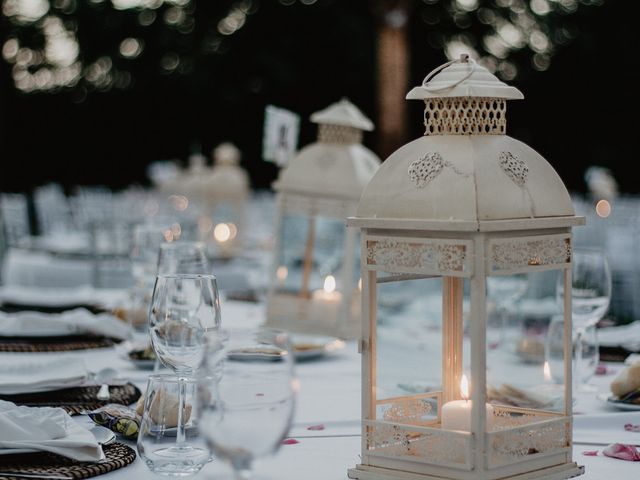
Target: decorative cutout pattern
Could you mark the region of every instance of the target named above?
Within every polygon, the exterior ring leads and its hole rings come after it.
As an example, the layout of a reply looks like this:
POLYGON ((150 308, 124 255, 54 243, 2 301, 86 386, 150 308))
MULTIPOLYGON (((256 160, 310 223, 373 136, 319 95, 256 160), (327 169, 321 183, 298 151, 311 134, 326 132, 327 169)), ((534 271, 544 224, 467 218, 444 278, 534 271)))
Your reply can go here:
POLYGON ((411 163, 408 170, 409 176, 412 181, 418 188, 422 188, 439 175, 445 165, 443 160, 439 153, 427 153, 422 158, 411 163))
POLYGON ((442 273, 449 272, 462 272, 466 270, 466 245, 461 244, 421 243, 413 243, 396 240, 387 239, 383 240, 367 240, 367 264, 383 266, 393 269, 404 268, 429 270, 442 273))
POLYGON ((550 452, 563 449, 571 445, 571 434, 568 421, 562 421, 539 425, 533 424, 528 428, 520 428, 502 431, 492 435, 491 444, 491 466, 498 466, 511 463, 524 457, 531 455, 550 452))
POLYGON ((361 143, 362 139, 362 131, 353 127, 336 125, 320 124, 318 131, 318 141, 328 143, 346 144, 361 143))
POLYGON ((470 450, 469 438, 449 432, 431 428, 430 432, 413 430, 411 427, 391 424, 373 424, 366 427, 366 434, 367 446, 370 453, 377 453, 389 457, 414 457, 411 461, 433 464, 457 464, 464 465, 468 463, 467 455, 470 450))
POLYGON ((421 420, 424 416, 429 414, 432 410, 432 405, 425 399, 408 398, 391 403, 388 409, 383 412, 383 420, 398 423, 409 423, 421 420))
POLYGON ((571 242, 569 237, 556 237, 534 240, 530 238, 526 239, 516 239, 492 244, 490 253, 491 269, 493 272, 520 268, 528 266, 551 265, 560 265, 570 263, 572 252, 571 242))
POLYGON ((529 168, 524 161, 516 157, 511 152, 501 152, 499 159, 500 166, 507 176, 508 176, 519 186, 523 187, 526 183, 527 177, 529 172, 529 168))
POLYGON ((489 98, 448 97, 450 98, 433 98, 425 99, 424 123, 426 128, 425 135, 468 135, 475 134, 504 135, 506 131, 506 99, 489 98))
POLYGON ((429 152, 424 155, 418 160, 411 163, 408 170, 409 177, 418 188, 423 188, 431 181, 438 176, 445 167, 449 167, 457 174, 464 177, 467 177, 471 175, 459 170, 450 162, 443 159, 439 153, 435 152, 429 152))

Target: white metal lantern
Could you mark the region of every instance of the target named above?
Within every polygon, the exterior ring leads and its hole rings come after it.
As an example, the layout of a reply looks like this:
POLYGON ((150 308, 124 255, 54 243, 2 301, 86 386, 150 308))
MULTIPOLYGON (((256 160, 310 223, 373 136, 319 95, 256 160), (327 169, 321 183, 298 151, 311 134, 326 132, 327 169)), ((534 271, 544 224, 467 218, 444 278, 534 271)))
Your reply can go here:
POLYGON ((542 366, 520 365, 504 351, 495 363, 489 364, 496 354, 487 348, 487 282, 492 278, 557 270, 565 290, 571 286, 571 226, 584 224, 584 218, 575 216, 568 192, 553 168, 530 147, 506 135, 505 100, 524 98, 516 88, 506 85, 466 55, 435 70, 406 97, 424 100, 426 134, 395 151, 382 165, 364 190, 356 215, 348 220, 348 225, 361 228, 362 240, 362 408, 362 462, 347 473, 351 479, 561 479, 577 476, 585 470, 572 461, 571 330, 571 295, 563 296, 564 336, 560 343, 562 385, 544 384, 542 366), (490 388, 504 374, 514 383, 539 375, 542 386, 552 387, 560 401, 527 408, 491 402, 490 388), (396 317, 388 313, 389 288, 400 283, 414 297, 396 317), (438 327, 433 333, 423 319, 436 312, 438 327), (430 340, 414 347, 406 338, 424 335, 430 340), (431 286, 438 294, 436 302, 423 301, 431 286), (520 377, 513 379, 515 367, 520 377))
POLYGON ((301 150, 281 173, 274 186, 278 194, 278 212, 276 230, 276 242, 267 303, 267 324, 292 331, 330 335, 348 338, 360 336, 360 300, 358 258, 358 242, 356 230, 345 228, 345 218, 354 214, 362 190, 379 166, 379 158, 361 144, 362 131, 371 131, 374 125, 348 100, 344 99, 312 115, 310 121, 319 124, 318 140, 301 150))
POLYGON ((203 209, 203 214, 200 219, 198 228, 202 239, 207 245, 212 254, 219 257, 230 257, 236 255, 242 245, 242 235, 245 227, 246 203, 250 194, 248 173, 239 165, 241 153, 236 146, 230 143, 226 142, 217 146, 212 152, 213 160, 213 167, 203 174, 197 182, 203 209))

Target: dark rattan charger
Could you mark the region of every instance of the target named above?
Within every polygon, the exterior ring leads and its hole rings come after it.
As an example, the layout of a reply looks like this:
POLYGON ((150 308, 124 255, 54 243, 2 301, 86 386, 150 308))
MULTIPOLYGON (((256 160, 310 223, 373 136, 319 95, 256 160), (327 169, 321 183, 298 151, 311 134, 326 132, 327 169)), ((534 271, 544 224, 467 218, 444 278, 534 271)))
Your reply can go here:
MULTIPOLYGON (((31 475, 35 478, 39 475, 54 475, 65 476, 71 479, 81 479, 93 477, 125 467, 133 462, 136 457, 135 451, 126 445, 116 442, 102 447, 106 457, 105 461, 97 463, 80 462, 48 452, 38 452, 9 455, 2 455, 1 460, 0 472, 7 472, 31 475)), ((23 477, 7 475, 0 475, 0 479, 22 480, 23 477)))

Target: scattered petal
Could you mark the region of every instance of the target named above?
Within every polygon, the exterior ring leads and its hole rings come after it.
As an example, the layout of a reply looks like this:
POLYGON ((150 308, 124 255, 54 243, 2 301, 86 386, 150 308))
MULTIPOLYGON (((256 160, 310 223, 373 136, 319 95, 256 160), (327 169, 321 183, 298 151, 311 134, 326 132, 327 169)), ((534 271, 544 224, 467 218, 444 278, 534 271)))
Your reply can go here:
POLYGON ((610 445, 603 450, 603 454, 613 458, 617 458, 622 460, 635 461, 640 461, 640 452, 632 445, 615 443, 610 445))
POLYGON ((300 442, 297 440, 292 438, 288 438, 282 441, 283 446, 284 445, 290 445, 297 444, 300 442))
POLYGON ((610 371, 607 366, 603 364, 599 364, 596 369, 595 372, 596 375, 606 375, 611 372, 610 371))
POLYGON ((264 393, 256 393, 256 395, 254 396, 259 397, 263 397, 264 395, 264 393))
POLYGON ((319 425, 314 425, 307 427, 307 430, 315 431, 324 430, 325 428, 326 427, 322 424, 317 424, 319 425))
POLYGON ((586 451, 582 452, 582 455, 587 456, 596 456, 598 455, 598 451, 596 450, 592 451, 586 451))
POLYGON ((624 425, 624 429, 627 431, 634 432, 640 432, 640 425, 636 425, 629 423, 628 423, 624 425))

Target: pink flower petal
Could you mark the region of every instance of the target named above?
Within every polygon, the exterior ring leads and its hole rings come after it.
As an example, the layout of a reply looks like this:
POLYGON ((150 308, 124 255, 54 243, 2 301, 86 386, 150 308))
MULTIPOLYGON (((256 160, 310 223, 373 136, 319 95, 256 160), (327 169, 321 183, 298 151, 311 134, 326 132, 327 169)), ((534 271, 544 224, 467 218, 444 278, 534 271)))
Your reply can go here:
POLYGON ((264 393, 256 393, 255 396, 258 397, 263 397, 264 395, 264 393))
POLYGON ((602 364, 599 364, 596 369, 595 374, 598 375, 605 375, 608 373, 608 369, 606 365, 602 364))
POLYGON ((326 427, 322 424, 317 424, 319 425, 314 425, 307 427, 307 430, 316 431, 324 430, 325 428, 326 427))
POLYGON ((629 423, 624 425, 624 429, 627 431, 634 432, 640 432, 640 425, 636 425, 629 423))
POLYGON ((630 461, 640 461, 640 452, 632 445, 615 443, 610 445, 603 450, 603 454, 610 457, 630 461))
POLYGON ((300 442, 297 440, 292 438, 288 438, 282 441, 283 446, 284 445, 290 445, 297 444, 300 442))
POLYGON ((582 455, 587 456, 596 456, 598 455, 598 451, 596 450, 592 451, 586 451, 582 452, 582 455))

